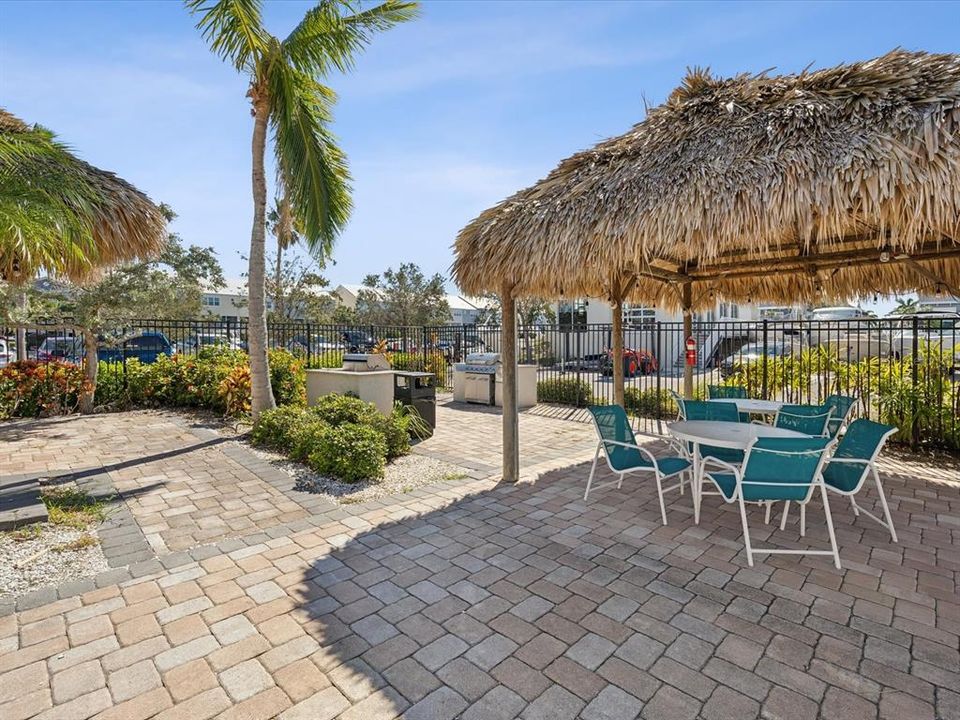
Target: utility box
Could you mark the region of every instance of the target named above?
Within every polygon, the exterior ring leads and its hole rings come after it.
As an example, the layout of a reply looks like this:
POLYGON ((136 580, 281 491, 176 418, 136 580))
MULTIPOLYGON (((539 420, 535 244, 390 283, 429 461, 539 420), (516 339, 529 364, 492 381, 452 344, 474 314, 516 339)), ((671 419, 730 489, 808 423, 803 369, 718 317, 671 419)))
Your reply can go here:
POLYGON ((394 371, 394 400, 413 407, 432 430, 436 427, 436 390, 435 377, 433 373, 420 372, 394 371))

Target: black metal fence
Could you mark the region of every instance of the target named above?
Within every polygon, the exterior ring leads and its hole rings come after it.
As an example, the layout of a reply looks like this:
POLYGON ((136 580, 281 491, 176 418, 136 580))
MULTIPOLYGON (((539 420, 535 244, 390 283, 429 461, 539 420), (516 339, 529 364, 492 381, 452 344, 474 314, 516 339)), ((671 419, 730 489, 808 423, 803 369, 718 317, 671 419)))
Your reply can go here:
MULTIPOLYGON (((694 375, 695 395, 706 396, 708 385, 733 384, 746 386, 749 396, 805 404, 822 402, 832 392, 860 396, 859 414, 899 426, 901 440, 960 449, 960 318, 944 314, 876 320, 695 322, 693 332, 697 353, 694 375)), ((382 349, 390 353, 395 368, 434 372, 442 389, 453 390, 453 364, 478 351, 500 352, 500 335, 498 327, 449 325, 430 327, 335 325, 287 323, 268 325, 269 347, 283 348, 303 358, 308 367, 340 367, 344 352, 382 349)), ((521 363, 536 365, 540 401, 580 406, 613 402, 611 325, 539 326, 519 328, 517 354, 521 363)), ((647 322, 624 329, 626 404, 649 430, 658 430, 657 421, 675 416, 676 409, 668 390, 682 391, 685 341, 681 322, 647 322)), ((245 321, 194 321, 136 320, 100 339, 101 371, 125 373, 127 361, 151 362, 160 354, 198 354, 204 347, 217 346, 245 350, 249 339, 245 321)), ((26 330, 26 354, 29 359, 80 361, 83 343, 73 330, 52 324, 26 330)), ((0 365, 14 358, 16 331, 0 331, 0 365)))

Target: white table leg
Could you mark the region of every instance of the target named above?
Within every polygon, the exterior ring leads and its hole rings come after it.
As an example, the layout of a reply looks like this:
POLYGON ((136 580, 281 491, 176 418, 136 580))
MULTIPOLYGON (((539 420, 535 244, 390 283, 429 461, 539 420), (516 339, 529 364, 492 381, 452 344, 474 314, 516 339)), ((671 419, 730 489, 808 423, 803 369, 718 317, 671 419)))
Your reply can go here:
POLYGON ((691 484, 691 491, 694 507, 694 514, 695 524, 699 525, 700 512, 702 481, 700 470, 701 460, 699 443, 693 442, 692 449, 693 470, 694 478, 691 484))

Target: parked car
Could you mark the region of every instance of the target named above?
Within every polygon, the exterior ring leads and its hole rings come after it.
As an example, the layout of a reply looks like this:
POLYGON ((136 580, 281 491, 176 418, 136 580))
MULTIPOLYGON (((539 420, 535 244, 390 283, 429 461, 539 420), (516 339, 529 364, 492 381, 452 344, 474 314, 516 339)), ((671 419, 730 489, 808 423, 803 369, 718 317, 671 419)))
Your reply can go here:
POLYGON ((9 363, 15 361, 16 357, 16 354, 12 343, 5 339, 0 339, 0 367, 3 367, 9 363))
POLYGON ((374 338, 364 331, 360 330, 346 330, 342 332, 340 337, 341 347, 353 353, 362 352, 368 352, 375 347, 376 343, 374 338))
MULTIPOLYGON (((720 377, 727 377, 744 365, 761 360, 764 356, 764 344, 761 342, 747 343, 734 353, 728 356, 719 364, 720 377)), ((785 357, 789 356, 799 349, 797 346, 783 342, 767 342, 766 357, 785 357)))
POLYGON ((244 345, 233 337, 224 332, 204 332, 202 333, 197 333, 189 337, 182 343, 177 346, 176 351, 185 354, 193 354, 206 347, 220 347, 232 350, 245 350, 244 345))
POLYGON ((305 354, 309 352, 313 354, 322 354, 326 352, 338 351, 342 349, 341 345, 328 339, 324 336, 320 335, 313 335, 308 338, 306 335, 298 335, 287 342, 286 349, 290 352, 296 354, 305 354))
POLYGON ((174 352, 173 345, 164 333, 150 331, 141 333, 118 343, 102 344, 98 347, 98 359, 103 362, 121 362, 125 360, 135 359, 144 364, 154 363, 161 356, 171 356, 174 352))
POLYGON ((891 316, 891 319, 898 319, 902 323, 893 331, 890 346, 890 355, 896 359, 909 356, 913 353, 914 337, 914 318, 916 318, 917 331, 916 335, 917 343, 926 343, 930 348, 947 352, 954 351, 955 364, 960 364, 960 314, 947 312, 921 312, 910 315, 891 316))
POLYGON ((45 362, 56 360, 75 363, 80 362, 84 356, 82 338, 70 335, 52 335, 45 338, 38 348, 36 357, 38 361, 45 362))
MULTIPOLYGON (((631 378, 637 376, 648 375, 658 371, 658 361, 651 352, 641 349, 623 349, 624 377, 631 378)), ((613 375, 613 354, 611 349, 604 355, 601 362, 600 371, 601 375, 613 375)))

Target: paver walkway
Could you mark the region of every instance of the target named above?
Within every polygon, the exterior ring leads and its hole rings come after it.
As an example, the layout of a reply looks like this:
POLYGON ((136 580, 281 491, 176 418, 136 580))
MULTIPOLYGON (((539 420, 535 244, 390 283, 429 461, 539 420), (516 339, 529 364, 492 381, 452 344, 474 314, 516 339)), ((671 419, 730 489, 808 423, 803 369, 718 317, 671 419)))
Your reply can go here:
MULTIPOLYGON (((564 458, 550 428, 579 439, 566 451, 576 458, 592 455, 590 432, 575 424, 526 413, 521 422, 521 441, 558 449, 554 457, 526 456, 545 471, 534 481, 506 487, 490 477, 444 484, 361 505, 351 505, 136 565, 50 603, 40 596, 0 619, 0 718, 279 718, 370 720, 378 718, 581 718, 596 720, 627 718, 960 718, 960 609, 956 584, 960 563, 960 479, 949 465, 931 469, 898 458, 883 474, 902 542, 894 545, 880 529, 835 507, 844 571, 821 558, 772 557, 746 568, 736 511, 706 499, 701 526, 693 526, 688 496, 673 496, 663 528, 652 484, 636 482, 581 499, 587 466, 564 458)), ((447 406, 439 415, 449 430, 418 451, 456 454, 454 426, 467 426, 470 463, 495 463, 499 417, 447 406)), ((821 545, 827 541, 815 507, 808 514, 808 536, 801 541, 795 523, 774 537, 778 543, 821 545)), ((749 519, 760 543, 768 534, 757 511, 749 519)))

